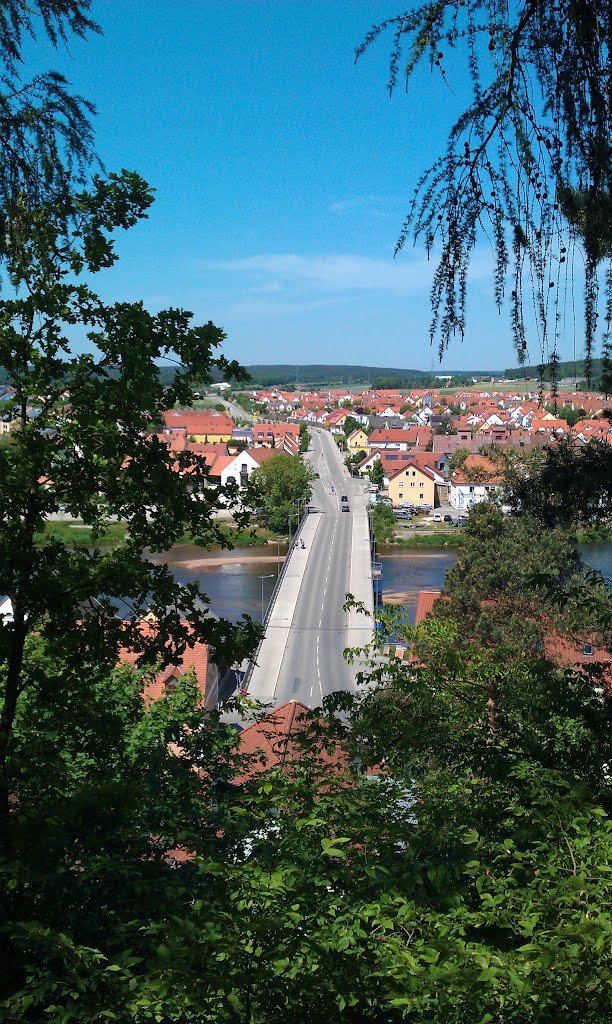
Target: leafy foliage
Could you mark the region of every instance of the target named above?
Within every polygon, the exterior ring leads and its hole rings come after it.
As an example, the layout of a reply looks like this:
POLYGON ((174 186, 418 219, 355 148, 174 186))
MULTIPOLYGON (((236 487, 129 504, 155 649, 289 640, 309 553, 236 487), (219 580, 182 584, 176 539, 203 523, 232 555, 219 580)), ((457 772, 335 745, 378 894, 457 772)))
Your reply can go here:
MULTIPOLYGON (((14 615, 0 624, 0 661, 5 665, 0 682, 0 832, 4 832, 10 804, 6 761, 18 699, 26 683, 22 670, 26 638, 35 632, 50 640, 60 639, 77 662, 88 656, 113 665, 120 643, 143 652, 148 645, 136 622, 147 612, 153 612, 158 627, 149 634, 153 653, 168 662, 181 654, 190 638, 212 643, 219 657, 242 657, 254 644, 257 630, 245 619, 239 627, 211 618, 198 586, 179 587, 166 567, 150 565, 143 557, 144 549, 165 550, 188 530, 199 542, 225 541, 211 515, 224 498, 233 503, 236 494, 210 486, 205 460, 186 452, 175 456, 149 430, 175 402, 189 403, 194 383, 208 380, 213 365, 239 376, 242 370, 215 353, 225 334, 213 324, 194 326, 191 313, 173 308, 150 315, 139 302, 105 305, 84 279, 115 263, 114 234, 143 218, 152 200, 151 188, 134 172, 93 176, 85 189, 75 163, 84 152, 65 135, 68 156, 57 172, 53 154, 21 138, 18 114, 6 121, 18 154, 24 145, 30 158, 42 161, 44 189, 18 173, 18 226, 12 196, 0 189, 0 214, 5 220, 3 259, 7 280, 0 304, 0 364, 12 381, 14 400, 4 404, 3 416, 18 423, 10 445, 0 448, 0 592, 10 597, 14 615), (62 507, 91 527, 96 546, 103 542, 106 528, 117 518, 126 523, 130 537, 115 551, 77 550, 48 534, 39 542, 46 520, 62 507), (171 385, 164 388, 158 376, 157 359, 172 358, 180 365, 171 385), (74 331, 95 344, 97 353, 72 354, 74 331)), ((88 3, 46 1, 38 5, 48 31, 60 36, 71 26, 84 33, 88 3)), ((16 47, 23 32, 29 32, 31 11, 12 3, 4 6, 4 32, 12 32, 16 47)), ((50 97, 43 114, 54 119, 50 130, 62 133, 63 104, 50 97)), ((13 160, 8 144, 2 159, 13 160)), ((83 127, 81 144, 90 145, 83 127)))
POLYGON ((380 459, 376 459, 369 470, 369 476, 372 483, 378 485, 379 487, 383 485, 385 475, 382 463, 380 459))
POLYGON ((396 521, 391 507, 387 505, 378 503, 371 509, 372 525, 373 532, 377 543, 385 543, 390 542, 393 538, 396 521))
POLYGON ((569 438, 535 451, 527 461, 518 459, 508 460, 506 471, 507 484, 504 499, 516 513, 529 515, 548 527, 563 525, 567 527, 609 522, 612 508, 612 447, 604 442, 594 441, 578 447, 569 438))
POLYGON ((265 462, 253 472, 249 480, 248 502, 256 509, 256 518, 263 525, 274 531, 281 533, 287 532, 290 521, 296 526, 296 516, 310 498, 312 481, 314 477, 312 470, 298 457, 280 453, 265 462))

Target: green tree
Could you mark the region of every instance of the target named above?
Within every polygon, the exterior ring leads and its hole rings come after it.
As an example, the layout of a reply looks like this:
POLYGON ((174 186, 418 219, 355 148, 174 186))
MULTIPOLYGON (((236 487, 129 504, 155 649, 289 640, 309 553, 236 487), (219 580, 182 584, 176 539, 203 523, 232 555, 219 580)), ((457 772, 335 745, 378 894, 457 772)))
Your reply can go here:
POLYGON ((353 431, 358 429, 361 425, 354 416, 347 416, 343 426, 343 430, 346 438, 348 438, 353 431))
POLYGON ((284 533, 288 531, 290 520, 295 527, 300 502, 302 508, 310 500, 313 476, 312 470, 297 457, 281 453, 266 461, 253 472, 249 480, 248 502, 256 511, 256 518, 261 524, 278 533, 284 533))
MULTIPOLYGON (((139 302, 104 304, 84 279, 115 262, 113 234, 143 218, 152 200, 151 190, 135 172, 93 176, 86 190, 68 172, 79 151, 67 158, 61 182, 48 189, 21 188, 18 230, 6 229, 4 256, 5 283, 0 303, 0 364, 10 377, 16 395, 5 415, 18 423, 10 445, 0 449, 0 591, 11 599, 14 614, 0 624, 0 662, 4 667, 0 681, 0 833, 5 840, 11 795, 6 763, 18 701, 26 685, 22 670, 26 638, 33 633, 60 641, 77 661, 93 650, 105 664, 114 663, 119 645, 148 647, 135 623, 148 610, 154 613, 158 627, 150 639, 155 653, 169 661, 184 649, 189 634, 213 645, 221 656, 232 658, 252 646, 256 632, 246 620, 237 628, 208 616, 198 586, 179 587, 165 566, 153 566, 142 557, 146 549, 166 550, 188 530, 201 544, 224 538, 210 516, 223 499, 234 503, 235 492, 210 486, 204 459, 185 452, 176 457, 148 431, 165 410, 191 401, 193 383, 209 380, 213 366, 240 377, 241 369, 215 353, 225 334, 211 323, 195 326, 190 313, 174 308, 150 315, 139 302), (93 528, 94 551, 77 550, 44 532, 47 521, 62 507, 93 528), (116 516, 127 524, 129 538, 121 548, 109 553, 101 547, 106 529, 116 516), (174 358, 180 365, 169 387, 160 383, 157 360, 174 358), (98 352, 73 355, 69 338, 77 330, 98 352), (129 603, 129 618, 119 614, 120 600, 129 603)), ((50 31, 63 10, 58 34, 73 22, 82 29, 81 14, 88 4, 49 2, 39 4, 50 31)), ((55 127, 69 149, 72 141, 63 133, 60 106, 55 127)), ((0 213, 10 222, 9 199, 0 213)))
POLYGON ((361 450, 348 455, 346 456, 345 463, 352 475, 358 466, 368 454, 365 450, 361 450))
POLYGON ((583 591, 585 586, 594 604, 609 603, 609 595, 601 579, 589 576, 578 555, 573 535, 562 527, 543 530, 539 521, 529 516, 508 517, 491 503, 479 503, 470 512, 457 562, 445 576, 444 591, 447 599, 440 608, 438 616, 458 623, 467 642, 475 641, 484 646, 530 656, 541 647, 544 638, 552 628, 564 633, 579 629, 581 634, 599 631, 598 614, 587 609, 583 591), (549 600, 550 580, 554 580, 555 600, 549 600))
MULTIPOLYGON (((578 247, 584 264, 586 376, 590 379, 591 355, 596 338, 599 279, 602 268, 606 278, 607 316, 612 308, 611 163, 610 95, 607 82, 612 36, 609 3, 552 0, 545 4, 527 0, 501 8, 495 0, 442 0, 438 3, 421 3, 373 27, 357 50, 358 59, 384 31, 392 34, 388 89, 392 93, 403 75, 407 85, 423 63, 450 83, 451 63, 448 53, 462 48, 464 64, 470 68, 473 89, 450 132, 444 153, 419 179, 396 249, 401 249, 410 236, 423 241, 429 253, 438 244, 441 250, 433 284, 431 338, 438 337, 440 357, 457 331, 462 337, 465 330, 467 270, 483 224, 488 225, 496 254, 494 278, 496 303, 501 308, 505 294, 509 294, 512 332, 520 363, 525 359, 527 336, 523 298, 523 278, 529 268, 529 304, 534 287, 537 326, 542 340, 542 363, 556 354, 557 319, 573 260, 572 251, 578 247)), ((604 335, 604 353, 610 361, 610 327, 604 335)))
POLYGON ((465 645, 463 626, 432 621, 414 629, 404 622, 403 635, 427 656, 408 664, 376 654, 369 691, 353 724, 356 742, 371 760, 379 759, 399 785, 402 780, 413 801, 413 824, 405 831, 405 865, 390 876, 410 905, 409 968, 390 970, 396 987, 394 1003, 428 1021, 502 1020, 508 1022, 571 1020, 575 1016, 594 1022, 607 1015, 605 990, 612 966, 607 940, 612 923, 608 906, 600 913, 611 851, 611 790, 606 768, 611 751, 611 706, 582 672, 560 671, 542 660, 509 659, 500 651, 465 645), (580 933, 593 914, 595 920, 584 929, 589 954, 569 936, 580 933))
POLYGON ((384 483, 384 478, 385 478, 383 465, 380 459, 376 459, 371 467, 369 471, 369 476, 372 483, 378 485, 380 488, 384 483))
POLYGON ((216 829, 237 764, 231 731, 216 729, 216 718, 198 707, 200 694, 194 680, 184 675, 172 695, 147 706, 142 691, 148 675, 125 668, 110 672, 85 650, 80 663, 58 643, 29 637, 23 667, 29 683, 20 696, 9 755, 9 768, 17 796, 11 815, 10 855, 0 859, 3 906, 0 939, 4 967, 0 982, 0 1017, 5 1021, 36 1022, 43 1013, 48 1020, 84 1022, 100 1020, 100 1008, 125 1020, 143 1019, 145 996, 162 980, 164 954, 154 926, 182 913, 192 900, 210 896, 211 878, 205 872, 197 873, 185 855, 221 856, 220 850, 232 842, 216 829), (172 871, 172 856, 179 857, 178 867, 172 871))
POLYGON ((451 472, 456 470, 462 468, 466 460, 470 455, 471 453, 469 449, 463 447, 459 447, 449 456, 449 468, 451 472))
POLYGON ((374 535, 377 543, 388 543, 393 539, 394 531, 397 522, 392 510, 388 505, 382 504, 376 504, 372 509, 372 523, 374 535))
POLYGON ((22 53, 24 39, 36 40, 42 33, 56 46, 73 34, 82 37, 101 30, 89 16, 90 0, 38 0, 25 4, 18 0, 5 0, 0 13, 0 61, 2 65, 2 81, 0 87, 0 205, 3 229, 0 244, 0 261, 9 256, 13 264, 20 254, 26 259, 32 233, 45 232, 45 221, 38 223, 31 211, 38 206, 54 208, 54 227, 60 237, 67 242, 73 225, 79 221, 80 211, 78 189, 86 183, 88 171, 95 159, 91 118, 93 107, 81 97, 72 93, 65 78, 54 71, 38 74, 27 80, 22 53))
POLYGON ((548 527, 563 525, 567 527, 587 526, 599 523, 609 523, 612 504, 612 447, 604 442, 593 441, 579 447, 570 439, 565 439, 535 451, 527 461, 519 459, 508 460, 505 477, 504 501, 518 514, 526 513, 548 527))
POLYGON ((308 451, 310 440, 309 432, 307 427, 303 423, 300 427, 299 435, 300 447, 300 452, 303 453, 308 451))

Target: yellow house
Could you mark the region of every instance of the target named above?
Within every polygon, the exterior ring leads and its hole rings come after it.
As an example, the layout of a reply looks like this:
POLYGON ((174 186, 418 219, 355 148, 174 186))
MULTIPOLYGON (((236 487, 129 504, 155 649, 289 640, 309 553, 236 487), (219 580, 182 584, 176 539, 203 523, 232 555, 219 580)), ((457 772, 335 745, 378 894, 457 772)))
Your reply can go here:
POLYGON ((435 508, 436 484, 433 472, 426 467, 420 467, 411 462, 394 472, 389 478, 388 495, 394 507, 407 502, 411 502, 415 505, 427 503, 435 508))
POLYGON ((363 427, 359 427, 350 434, 347 439, 347 448, 350 455, 360 451, 363 451, 369 454, 370 449, 368 435, 363 427))

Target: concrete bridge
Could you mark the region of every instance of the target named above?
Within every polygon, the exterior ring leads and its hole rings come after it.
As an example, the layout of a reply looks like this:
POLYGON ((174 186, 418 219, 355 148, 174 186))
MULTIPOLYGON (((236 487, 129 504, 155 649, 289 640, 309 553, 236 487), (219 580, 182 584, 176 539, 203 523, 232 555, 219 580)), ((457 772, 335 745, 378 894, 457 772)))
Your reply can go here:
POLYGON ((290 700, 298 700, 311 707, 319 705, 325 695, 334 691, 355 689, 358 666, 349 666, 342 655, 346 647, 362 647, 370 641, 373 631, 373 586, 367 499, 364 483, 349 476, 333 439, 326 431, 314 429, 311 433, 311 449, 307 455, 319 477, 315 481, 310 512, 302 518, 298 534, 288 554, 279 583, 272 597, 265 620, 266 633, 245 678, 249 696, 278 706, 290 700), (364 605, 369 615, 343 608, 347 592, 364 605))

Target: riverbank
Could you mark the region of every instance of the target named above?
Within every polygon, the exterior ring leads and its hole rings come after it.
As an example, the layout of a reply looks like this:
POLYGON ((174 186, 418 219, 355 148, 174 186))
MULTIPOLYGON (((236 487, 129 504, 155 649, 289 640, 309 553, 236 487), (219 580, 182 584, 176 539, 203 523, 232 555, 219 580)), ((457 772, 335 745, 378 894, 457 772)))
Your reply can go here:
MULTIPOLYGON (((127 526, 124 522, 109 523, 103 534, 94 539, 91 527, 75 521, 54 521, 47 523, 44 532, 35 534, 35 544, 41 545, 54 539, 75 548, 88 548, 99 546, 110 549, 118 546, 125 542, 127 535, 127 526)), ((286 548, 286 540, 278 538, 270 531, 260 528, 244 530, 227 526, 222 526, 219 530, 227 541, 227 545, 216 544, 201 546, 202 551, 218 553, 222 555, 229 550, 256 547, 268 544, 280 545, 281 551, 286 548)), ((199 547, 196 540, 187 534, 177 540, 177 545, 192 545, 199 547)))
POLYGON ((463 543, 463 537, 457 529, 452 532, 448 531, 421 533, 416 533, 409 536, 394 536, 393 540, 377 545, 377 550, 382 554, 393 554, 403 549, 416 550, 443 549, 459 549, 463 543))

